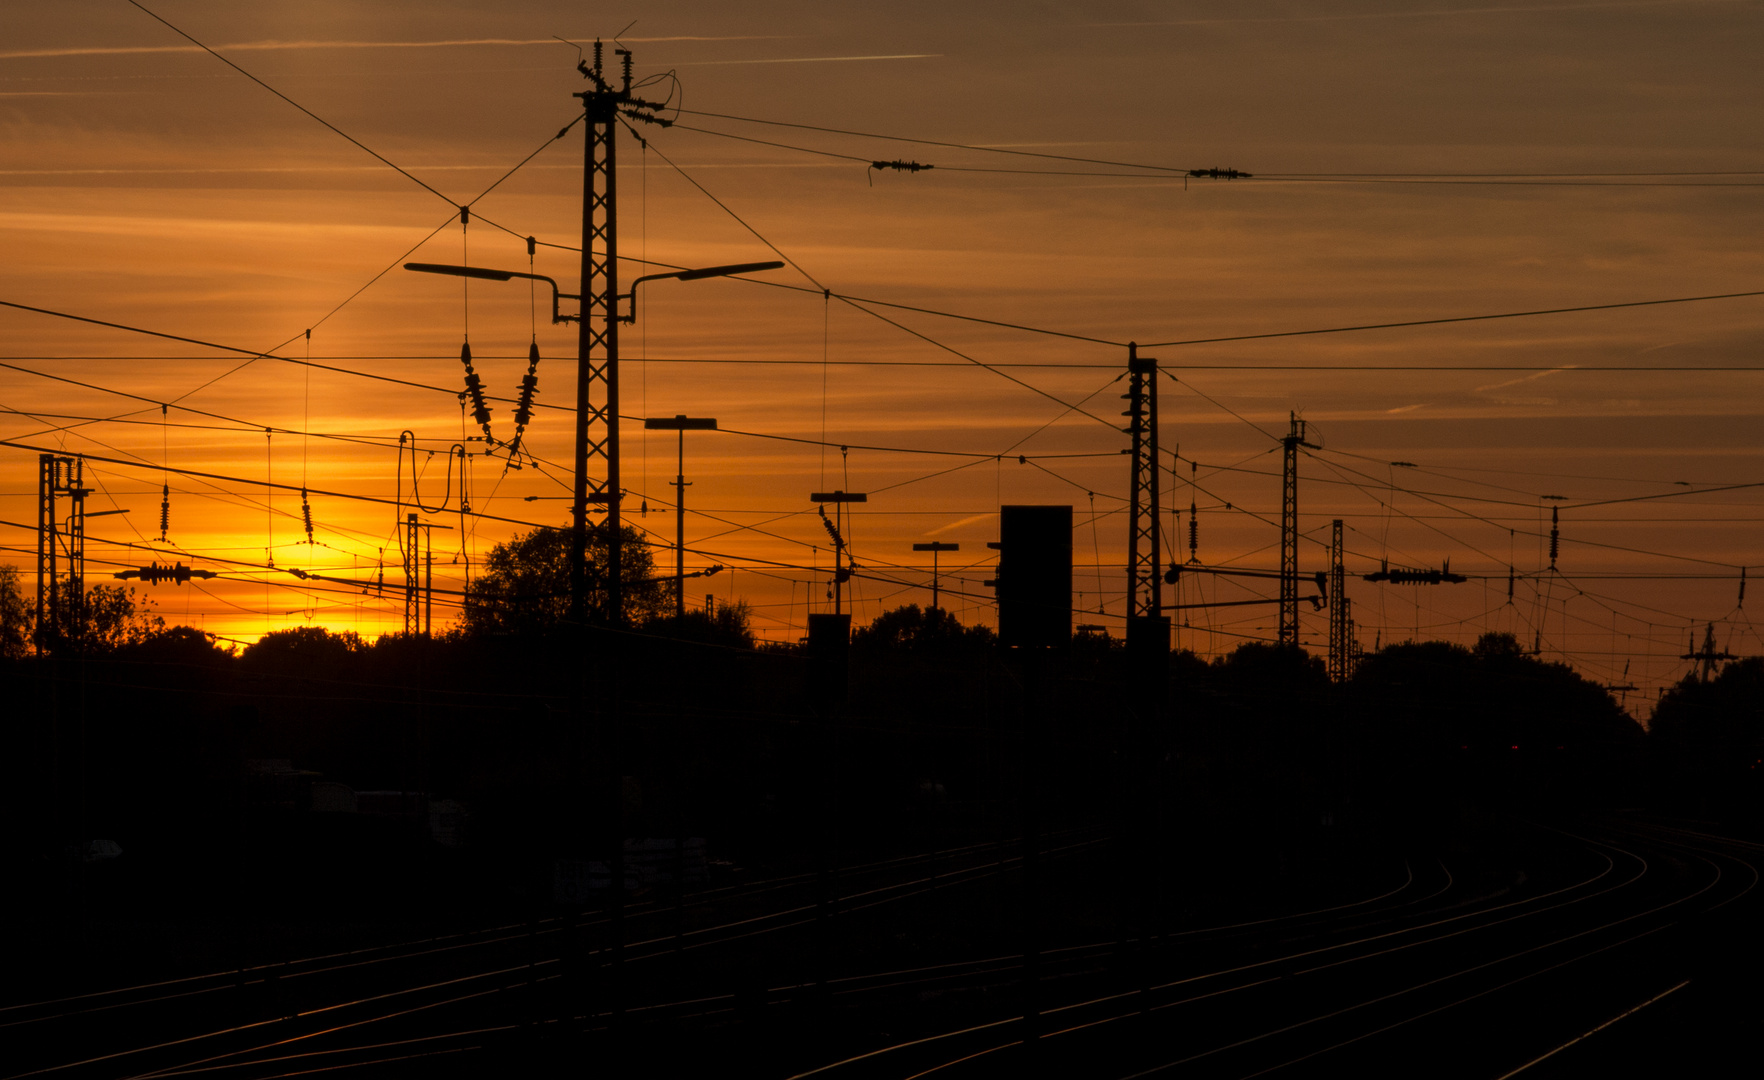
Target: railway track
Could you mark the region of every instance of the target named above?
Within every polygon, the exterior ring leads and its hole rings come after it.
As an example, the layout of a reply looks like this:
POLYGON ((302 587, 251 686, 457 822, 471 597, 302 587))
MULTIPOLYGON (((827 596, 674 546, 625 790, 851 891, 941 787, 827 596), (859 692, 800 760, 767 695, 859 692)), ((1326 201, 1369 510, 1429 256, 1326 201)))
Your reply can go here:
MULTIPOLYGON (((1420 859, 1338 901, 1172 928, 1143 939, 1069 940, 1044 949, 1039 964, 1037 1038, 1025 1040, 1020 953, 933 957, 923 964, 850 966, 809 978, 817 914, 812 875, 791 875, 694 898, 681 925, 667 906, 628 909, 621 976, 615 978, 603 922, 593 915, 501 927, 300 961, 282 993, 299 1007, 203 1026, 227 991, 239 998, 235 971, 0 1011, 0 1041, 17 1031, 96 1021, 122 1030, 165 1009, 161 1039, 122 1039, 101 1054, 92 1043, 9 1076, 266 1077, 322 1073, 458 1075, 597 1046, 692 1047, 691 1060, 735 1063, 764 1046, 779 1078, 1047 1075, 1233 1077, 1409 1071, 1488 1078, 1565 1076, 1641 1012, 1694 984, 1687 940, 1704 947, 1711 921, 1752 910, 1764 846, 1670 825, 1601 818, 1530 829, 1530 859, 1508 880, 1454 874, 1454 859, 1420 859), (893 1040, 843 1022, 873 1015, 901 1020, 893 1040), (730 986, 727 972, 753 965, 761 981, 730 986)), ((833 907, 847 933, 878 933, 1018 868, 1022 852, 980 845, 841 869, 833 907)), ((1088 832, 1052 838, 1043 855, 1082 868, 1105 853, 1106 839, 1088 832)), ((273 991, 277 983, 263 970, 247 985, 273 991)))
POLYGON ((1290 934, 1271 922, 1259 941, 1240 936, 1224 954, 1208 949, 1158 957, 1159 982, 1127 987, 1104 971, 1060 989, 1060 1001, 1040 1012, 1039 1038, 1027 1039, 1016 1009, 985 1021, 879 1047, 793 1074, 802 1078, 1020 1075, 1031 1068, 1050 1075, 1238 1077, 1408 1073, 1485 1077, 1517 1074, 1573 1053, 1592 1030, 1685 983, 1675 964, 1686 928, 1755 895, 1760 850, 1681 830, 1604 821, 1555 833, 1559 857, 1573 859, 1577 869, 1564 882, 1499 895, 1455 898, 1449 889, 1405 910, 1355 913, 1290 934))
MULTIPOLYGON (((610 961, 609 920, 601 911, 574 913, 230 971, 213 972, 0 1008, 0 1031, 8 1077, 170 1075, 185 1070, 251 1072, 256 1058, 322 1040, 339 1041, 363 1029, 426 1028, 455 1023, 460 1013, 513 1019, 487 1026, 500 1031, 568 1013, 554 1002, 567 979, 580 983, 610 961)), ((815 873, 800 873, 694 893, 679 907, 651 902, 626 906, 621 960, 632 969, 797 929, 815 922, 819 887, 815 873)), ((1022 860, 1017 844, 984 843, 842 867, 831 872, 832 910, 847 916, 940 889, 958 888, 1015 868, 1022 860)), ((1092 848, 1102 840, 1067 832, 1056 837, 1051 853, 1092 848)))

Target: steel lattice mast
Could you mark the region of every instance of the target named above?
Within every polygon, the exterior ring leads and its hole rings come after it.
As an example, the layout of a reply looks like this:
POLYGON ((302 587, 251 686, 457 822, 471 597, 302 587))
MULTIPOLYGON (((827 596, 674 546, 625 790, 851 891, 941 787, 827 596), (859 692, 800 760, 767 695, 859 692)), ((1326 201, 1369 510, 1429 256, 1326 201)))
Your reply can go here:
POLYGON ((1331 681, 1345 682, 1352 676, 1352 638, 1349 601, 1345 594, 1343 523, 1339 518, 1332 521, 1331 554, 1329 577, 1329 639, 1328 668, 1331 681))
POLYGON ((1130 406, 1123 414, 1130 419, 1126 430, 1132 440, 1132 481, 1127 574, 1128 623, 1136 616, 1156 617, 1162 614, 1161 590, 1162 586, 1159 501, 1157 375, 1156 359, 1138 357, 1136 344, 1129 343, 1129 392, 1123 396, 1130 406))
POLYGON ((91 491, 83 485, 83 458, 43 453, 40 457, 36 627, 37 651, 41 654, 45 642, 58 643, 66 637, 83 636, 85 594, 84 577, 85 497, 91 491), (69 509, 64 528, 58 505, 61 498, 67 498, 69 509), (65 560, 65 584, 63 580, 62 561, 65 560))
POLYGON ((589 503, 605 506, 607 539, 604 618, 616 624, 622 619, 623 565, 621 546, 618 336, 619 313, 616 174, 616 129, 622 118, 667 124, 652 113, 664 106, 632 96, 632 56, 629 50, 615 49, 622 63, 617 89, 604 76, 601 42, 595 41, 592 68, 584 61, 577 66, 594 88, 573 95, 583 99, 586 125, 578 330, 578 358, 571 564, 571 617, 578 621, 587 617, 587 518, 589 503))
POLYGON ((1297 451, 1300 446, 1311 446, 1305 440, 1305 422, 1294 414, 1290 418, 1290 432, 1283 439, 1283 478, 1279 621, 1278 640, 1281 645, 1297 646, 1299 642, 1297 541, 1298 533, 1297 451))

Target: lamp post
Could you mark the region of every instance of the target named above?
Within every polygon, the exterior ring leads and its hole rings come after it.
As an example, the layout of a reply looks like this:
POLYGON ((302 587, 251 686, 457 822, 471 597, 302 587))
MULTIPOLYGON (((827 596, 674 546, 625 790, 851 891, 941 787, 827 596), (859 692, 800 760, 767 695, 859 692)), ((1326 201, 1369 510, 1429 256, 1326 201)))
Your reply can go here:
MULTIPOLYGON (((585 329, 578 342, 578 384, 573 494, 570 599, 570 617, 580 621, 587 612, 586 556, 588 491, 588 406, 585 395, 591 368, 589 337, 585 329)), ((607 610, 609 621, 616 625, 622 621, 622 543, 618 483, 619 443, 616 399, 610 397, 605 407, 606 435, 604 447, 599 448, 607 460, 607 486, 603 496, 608 513, 607 610)), ((522 279, 546 282, 553 290, 552 323, 583 322, 582 295, 561 293, 555 280, 545 275, 455 264, 405 263, 406 270, 496 281, 522 279), (573 315, 559 311, 560 299, 577 300, 579 311, 573 315)), ((628 313, 617 312, 616 302, 606 318, 610 328, 636 321, 636 286, 648 281, 667 279, 690 281, 782 268, 782 261, 767 261, 696 268, 637 277, 629 293, 617 294, 614 299, 628 301, 628 313)), ((615 334, 604 334, 608 355, 605 360, 608 386, 615 386, 618 359, 615 334)))
MULTIPOLYGON (((684 621, 684 504, 686 483, 683 476, 683 454, 684 434, 685 430, 717 430, 717 420, 713 418, 696 418, 679 414, 670 418, 645 418, 644 425, 646 430, 673 430, 678 433, 677 452, 677 474, 674 483, 678 492, 676 507, 677 524, 676 539, 676 612, 677 624, 684 621)), ((634 282, 633 293, 633 314, 635 286, 634 282)))
POLYGON ((929 551, 933 553, 933 564, 932 609, 939 609, 938 556, 938 552, 959 550, 959 543, 930 542, 926 543, 913 543, 913 551, 929 551))

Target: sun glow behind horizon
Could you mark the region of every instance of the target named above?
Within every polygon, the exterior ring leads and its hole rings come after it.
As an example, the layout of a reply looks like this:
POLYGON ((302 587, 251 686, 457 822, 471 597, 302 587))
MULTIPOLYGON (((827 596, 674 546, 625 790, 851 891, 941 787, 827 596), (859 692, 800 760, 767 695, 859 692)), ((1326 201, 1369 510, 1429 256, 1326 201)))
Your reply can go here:
MULTIPOLYGON (((93 509, 129 509, 90 528, 88 577, 174 557, 223 573, 203 586, 142 588, 164 617, 242 641, 283 626, 322 625, 373 635, 403 628, 397 506, 339 497, 399 498, 399 433, 415 435, 422 504, 434 507, 435 588, 450 596, 491 545, 526 527, 567 525, 575 339, 521 283, 457 282, 390 269, 415 259, 528 269, 524 235, 569 245, 579 238, 581 133, 552 144, 479 203, 464 234, 451 207, 200 53, 79 53, 178 44, 154 24, 108 29, 79 14, 17 16, 14 54, 0 58, 8 132, 2 299, 380 376, 380 380, 2 310, 4 438, 95 458, 93 509), (537 337, 541 408, 526 436, 540 463, 515 470, 483 455, 456 397, 466 336, 491 394, 511 399, 537 337), (171 548, 155 544, 163 466, 238 478, 171 477, 171 548), (471 449, 466 490, 481 519, 460 521, 452 444, 471 449), (308 487, 318 544, 306 544, 300 494, 262 482, 308 487), (292 567, 354 584, 303 582, 292 567)), ((1185 560, 1189 502, 1201 510, 1200 560, 1268 567, 1278 554, 1278 436, 1297 410, 1325 448, 1301 462, 1301 568, 1320 568, 1330 519, 1348 523, 1349 574, 1449 560, 1473 582, 1434 590, 1349 584, 1364 643, 1508 630, 1599 680, 1657 687, 1678 672, 1685 631, 1715 621, 1740 653, 1764 648, 1735 599, 1739 568, 1755 561, 1762 502, 1752 492, 1683 493, 1759 480, 1761 373, 1693 370, 1755 364, 1764 306, 1753 299, 1428 328, 1149 349, 1177 378, 1161 383, 1163 443, 1183 456, 1169 482, 1168 553, 1185 560), (1557 576, 1547 573, 1548 507, 1664 495, 1569 512, 1557 576)), ((686 117, 678 128, 620 134, 621 253, 672 266, 774 258, 767 246, 668 167, 663 153, 833 291, 1120 342, 1174 340, 1736 291, 1759 281, 1757 188, 1223 183, 1146 177, 962 173, 957 166, 1078 172, 1094 168, 686 117), (685 130, 690 125, 864 157, 915 157, 943 168, 911 176, 685 130)), ((829 16, 784 47, 769 15, 705 9, 645 13, 638 76, 679 68, 694 106, 717 112, 1130 161, 1340 172, 1733 170, 1764 167, 1729 134, 1757 121, 1744 73, 1757 13, 1707 10, 1357 21, 1072 32, 1051 15, 944 15, 913 28, 870 15, 829 16), (1702 58, 1690 74, 1647 52, 1664 27, 1702 58), (1091 75, 1076 94, 1036 73, 1077 59, 1091 75), (742 64, 785 56, 916 56, 850 63, 742 64), (1579 70, 1527 62, 1571 54, 1579 70)), ((929 566, 910 544, 934 537, 963 545, 942 563, 945 603, 964 621, 990 622, 991 541, 1001 503, 1072 503, 1078 620, 1120 626, 1125 555, 1122 348, 832 300, 789 269, 752 281, 652 282, 621 342, 625 512, 670 568, 675 441, 641 416, 714 415, 725 430, 686 438, 688 570, 721 562, 733 572, 688 582, 688 600, 747 598, 763 637, 793 641, 825 599, 830 554, 807 493, 834 487, 873 493, 852 521, 858 619, 929 596, 929 566)), ((472 44, 409 49, 285 49, 242 52, 239 63, 456 200, 468 200, 568 122, 579 81, 564 46, 472 44)), ((196 3, 166 15, 211 40, 544 40, 559 12, 449 15, 430 27, 399 4, 333 27, 316 7, 273 20, 196 3)), ((1274 607, 1193 612, 1177 642, 1213 655, 1272 633, 1274 607)), ((35 455, 6 449, 0 520, 34 523, 35 455)), ((1184 581, 1169 600, 1249 598, 1254 583, 1184 581)), ((533 268, 574 288, 575 255, 543 246, 533 268)), ((6 554, 30 578, 31 530, 12 526, 6 554)), ((494 401, 493 431, 507 439, 511 404, 494 401)), ((1323 641, 1323 619, 1304 615, 1307 647, 1323 641)))

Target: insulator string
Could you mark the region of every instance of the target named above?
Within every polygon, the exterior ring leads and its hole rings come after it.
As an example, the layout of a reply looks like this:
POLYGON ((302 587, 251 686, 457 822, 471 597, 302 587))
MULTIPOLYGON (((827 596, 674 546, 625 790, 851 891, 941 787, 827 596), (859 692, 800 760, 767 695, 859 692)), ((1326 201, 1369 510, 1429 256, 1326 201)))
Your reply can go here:
POLYGON ((167 542, 169 523, 169 445, 167 413, 167 405, 162 403, 162 504, 160 510, 160 542, 167 542))

